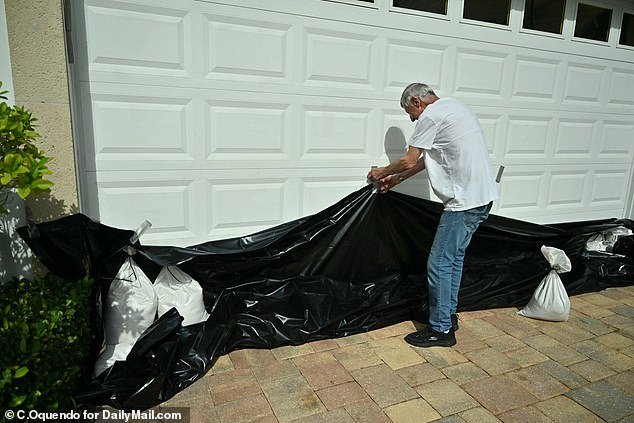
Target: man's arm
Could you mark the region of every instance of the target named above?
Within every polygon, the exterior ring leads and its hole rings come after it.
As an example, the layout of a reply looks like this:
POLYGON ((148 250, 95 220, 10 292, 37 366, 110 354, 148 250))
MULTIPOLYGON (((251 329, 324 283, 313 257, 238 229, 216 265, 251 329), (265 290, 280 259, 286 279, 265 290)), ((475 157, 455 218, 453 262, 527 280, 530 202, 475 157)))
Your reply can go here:
POLYGON ((425 169, 424 158, 424 150, 417 147, 409 146, 405 155, 396 161, 387 166, 373 169, 368 174, 368 179, 378 182, 379 190, 381 193, 385 193, 394 186, 398 184, 403 180, 408 178, 425 169))
POLYGON ((400 182, 401 178, 403 180, 408 178, 412 176, 425 169, 425 165, 424 158, 422 155, 418 160, 415 166, 403 172, 393 175, 399 179, 400 182))
POLYGON ((408 177, 424 169, 423 154, 423 149, 417 147, 409 146, 405 155, 386 166, 372 169, 367 175, 370 180, 374 181, 378 181, 391 175, 400 174, 405 177, 408 177))

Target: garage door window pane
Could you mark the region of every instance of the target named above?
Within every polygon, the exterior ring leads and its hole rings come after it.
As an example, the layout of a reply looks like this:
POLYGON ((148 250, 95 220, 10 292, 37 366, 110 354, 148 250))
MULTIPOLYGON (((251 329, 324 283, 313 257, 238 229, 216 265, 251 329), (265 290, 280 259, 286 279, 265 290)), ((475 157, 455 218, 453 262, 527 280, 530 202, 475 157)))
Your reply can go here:
POLYGON ((523 28, 545 32, 561 34, 563 25, 565 5, 565 0, 526 0, 525 5, 523 24, 523 28))
POLYGON ((618 43, 622 45, 634 46, 634 14, 624 13, 622 21, 620 38, 618 43))
POLYGON ((509 21, 510 0, 464 0, 463 18, 485 22, 504 25, 508 25, 509 21))
POLYGON ((445 15, 447 14, 447 0, 393 0, 393 6, 398 7, 421 11, 428 12, 445 15))
POLYGON ((575 37, 589 39, 599 41, 608 41, 608 36, 611 23, 612 14, 612 10, 588 4, 578 3, 577 14, 574 35, 575 37))

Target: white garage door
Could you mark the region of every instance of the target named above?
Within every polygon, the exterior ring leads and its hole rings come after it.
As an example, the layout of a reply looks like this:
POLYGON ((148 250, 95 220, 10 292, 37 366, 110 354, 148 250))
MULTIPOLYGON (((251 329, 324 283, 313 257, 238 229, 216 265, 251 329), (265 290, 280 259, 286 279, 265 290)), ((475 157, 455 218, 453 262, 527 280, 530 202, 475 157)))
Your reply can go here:
MULTIPOLYGON (((495 168, 506 167, 494 213, 541 223, 623 216, 631 208, 634 143, 634 54, 625 27, 634 11, 630 1, 562 0, 560 28, 556 23, 558 10, 548 10, 547 25, 529 15, 540 5, 557 1, 511 0, 501 22, 483 12, 490 0, 426 2, 442 9, 430 12, 414 10, 416 2, 384 0, 266 0, 198 1, 188 0, 74 1, 71 19, 75 57, 71 66, 82 211, 106 224, 132 230, 148 218, 154 225, 142 242, 149 244, 189 245, 210 240, 249 234, 318 211, 366 184, 365 175, 371 165, 382 165, 401 152, 414 126, 399 106, 400 91, 411 81, 430 83, 440 96, 454 96, 468 103, 481 119, 495 168), (609 16, 605 36, 579 31, 587 10, 609 16)), ((423 175, 399 187, 406 192, 432 199, 423 175)))

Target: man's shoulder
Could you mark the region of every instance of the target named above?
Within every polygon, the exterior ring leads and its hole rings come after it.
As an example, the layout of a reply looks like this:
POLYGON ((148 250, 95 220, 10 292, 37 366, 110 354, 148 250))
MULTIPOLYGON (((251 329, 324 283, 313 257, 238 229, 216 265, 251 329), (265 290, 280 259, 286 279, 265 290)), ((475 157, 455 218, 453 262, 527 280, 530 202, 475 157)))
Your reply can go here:
POLYGON ((442 97, 437 99, 435 103, 440 104, 450 105, 451 104, 457 104, 462 106, 466 106, 466 104, 462 101, 454 97, 442 97))

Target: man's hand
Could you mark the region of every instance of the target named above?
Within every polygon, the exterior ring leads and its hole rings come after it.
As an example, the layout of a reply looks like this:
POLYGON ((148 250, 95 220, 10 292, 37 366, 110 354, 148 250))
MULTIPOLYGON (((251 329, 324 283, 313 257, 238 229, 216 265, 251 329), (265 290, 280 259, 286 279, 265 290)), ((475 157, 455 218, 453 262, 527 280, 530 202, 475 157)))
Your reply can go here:
POLYGON ((382 179, 388 176, 388 174, 386 171, 386 167, 378 167, 376 168, 372 168, 368 174, 367 177, 370 181, 378 182, 382 179))
POLYGON ((400 183, 399 175, 393 174, 389 174, 387 171, 387 166, 383 167, 372 168, 370 172, 368 173, 367 178, 372 181, 377 182, 378 187, 380 193, 386 193, 390 189, 396 185, 400 183))
POLYGON ((400 183, 399 176, 400 175, 390 175, 384 178, 383 178, 378 181, 379 192, 383 194, 388 192, 391 188, 400 183))

